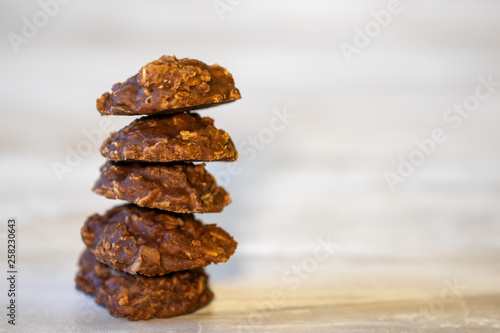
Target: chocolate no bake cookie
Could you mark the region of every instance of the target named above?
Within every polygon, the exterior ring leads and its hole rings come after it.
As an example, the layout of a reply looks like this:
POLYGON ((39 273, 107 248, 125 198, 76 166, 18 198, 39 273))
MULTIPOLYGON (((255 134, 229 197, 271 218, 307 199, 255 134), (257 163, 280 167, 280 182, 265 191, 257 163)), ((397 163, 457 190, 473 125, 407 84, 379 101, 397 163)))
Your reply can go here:
POLYGON ((131 204, 116 207, 106 212, 103 216, 95 214, 88 218, 81 232, 83 241, 96 258, 103 263, 131 274, 137 273, 148 276, 161 275, 176 271, 198 268, 213 263, 226 262, 234 252, 237 244, 227 232, 213 224, 206 225, 194 219, 193 214, 176 214, 148 208, 141 208, 131 204))
POLYGON ((222 211, 223 207, 231 202, 229 195, 222 187, 218 187, 215 178, 204 169, 205 164, 194 165, 190 163, 182 164, 152 164, 136 163, 108 162, 101 167, 101 175, 94 187, 93 191, 110 199, 122 199, 142 207, 155 208, 180 213, 197 213, 218 212, 222 211))
POLYGON ((228 133, 215 127, 212 119, 189 111, 235 101, 241 97, 231 74, 219 65, 208 65, 198 60, 186 58, 178 59, 174 56, 164 56, 143 66, 138 73, 123 82, 113 85, 111 92, 104 93, 97 101, 97 108, 101 115, 145 115, 118 131, 110 134, 101 147, 101 153, 109 161, 101 167, 101 173, 92 190, 106 198, 124 200, 131 203, 114 207, 102 215, 96 214, 89 217, 80 232, 87 249, 80 257, 75 288, 95 298, 95 302, 105 306, 112 316, 125 317, 131 320, 145 320, 153 318, 166 318, 192 312, 208 304, 214 298, 203 267, 211 263, 226 262, 235 251, 237 243, 227 232, 214 224, 205 224, 195 219, 193 213, 219 212, 231 202, 229 195, 205 169, 205 164, 193 164, 193 162, 236 161, 238 154, 228 133))
POLYGON ((116 317, 123 316, 130 320, 145 320, 153 318, 166 318, 192 312, 208 304, 213 297, 213 294, 207 285, 208 277, 202 268, 198 269, 171 273, 167 275, 152 277, 146 277, 139 275, 133 275, 113 269, 97 261, 87 249, 82 255, 79 262, 80 269, 75 280, 77 289, 87 294, 95 297, 95 302, 106 307, 112 316, 116 317))
POLYGON ((207 117, 203 118, 194 113, 180 113, 171 115, 143 117, 134 121, 129 125, 107 138, 101 148, 101 154, 109 160, 118 161, 172 162, 177 161, 213 161, 217 160, 228 161, 234 161, 237 157, 237 152, 228 133, 213 126, 213 120, 207 117))
POLYGON ((137 74, 131 77, 125 82, 115 84, 112 88, 112 93, 106 92, 97 101, 97 108, 102 115, 140 115, 166 113, 175 113, 197 108, 203 108, 236 100, 241 98, 239 91, 235 87, 232 75, 224 68, 216 64, 210 66, 198 60, 186 58, 178 59, 174 56, 163 56, 159 59, 151 62, 142 67, 137 74))

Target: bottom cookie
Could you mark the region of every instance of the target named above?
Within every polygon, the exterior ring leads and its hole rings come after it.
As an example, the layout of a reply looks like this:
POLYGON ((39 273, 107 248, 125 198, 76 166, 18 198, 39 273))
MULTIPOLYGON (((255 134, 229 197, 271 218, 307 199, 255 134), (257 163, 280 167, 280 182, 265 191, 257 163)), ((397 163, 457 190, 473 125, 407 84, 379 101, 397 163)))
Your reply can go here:
POLYGON ((97 261, 87 249, 82 255, 79 262, 79 271, 76 277, 76 288, 87 294, 95 297, 95 302, 106 307, 111 315, 116 317, 123 316, 130 320, 145 320, 153 318, 165 318, 190 313, 208 304, 213 297, 213 292, 207 287, 208 277, 202 268, 176 272, 161 276, 151 277, 136 275, 131 275, 121 271, 113 269, 97 261))

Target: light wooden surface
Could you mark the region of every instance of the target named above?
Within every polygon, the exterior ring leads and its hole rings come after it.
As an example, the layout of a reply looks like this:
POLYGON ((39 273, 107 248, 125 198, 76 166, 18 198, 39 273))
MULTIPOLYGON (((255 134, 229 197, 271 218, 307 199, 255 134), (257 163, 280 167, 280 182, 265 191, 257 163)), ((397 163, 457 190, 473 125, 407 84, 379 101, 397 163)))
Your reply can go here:
MULTIPOLYGON (((80 1, 69 2, 15 54, 7 38, 0 38, 0 112, 0 218, 13 216, 19 219, 19 332, 415 332, 491 332, 500 330, 500 133, 500 91, 492 93, 456 130, 443 118, 447 110, 475 93, 480 76, 500 81, 499 1, 400 1, 404 9, 348 64, 338 45, 353 42, 356 27, 362 28, 372 20, 371 12, 387 8, 386 1, 242 1, 220 21, 211 1, 194 2, 126 1, 111 0, 97 5, 80 1), (103 161, 97 145, 59 182, 51 165, 65 162, 69 152, 88 140, 84 132, 99 130, 100 120, 94 100, 114 83, 131 75, 143 64, 164 54, 192 57, 229 68, 244 98, 234 103, 200 112, 215 119, 215 125, 228 131, 239 148, 241 170, 225 185, 234 202, 220 214, 199 216, 206 223, 218 223, 239 241, 237 252, 228 263, 208 267, 216 297, 209 306, 189 316, 135 323, 113 318, 89 298, 74 290, 77 257, 84 247, 78 231, 88 215, 106 210, 119 203, 99 197, 89 192, 103 161), (383 177, 386 172, 396 172, 402 155, 406 159, 416 148, 415 140, 429 139, 436 128, 442 128, 448 137, 393 193, 383 177), (264 136, 277 112, 293 114, 284 127, 253 151, 248 151, 252 137, 264 136), (313 259, 318 240, 329 238, 339 246, 321 260, 313 259), (449 293, 449 282, 464 287, 455 294, 449 293), (269 303, 281 291, 286 299, 269 303), (305 265, 306 272, 296 273, 296 266, 305 265)), ((29 19, 41 9, 36 1, 5 1, 0 2, 0 28, 3 35, 21 31, 23 16, 29 19)), ((227 164, 213 163, 207 167, 223 181, 227 164)), ((0 225, 1 271, 5 262, 5 224, 0 225)), ((112 117, 113 130, 132 121, 125 117, 112 117)), ((0 331, 16 331, 7 325, 0 319, 0 331)), ((0 289, 5 290, 5 278, 1 278, 0 289)), ((7 300, 2 291, 0 305, 7 300)))
MULTIPOLYGON (((193 314, 165 320, 151 320, 143 323, 112 318, 104 308, 95 305, 92 299, 73 290, 74 259, 78 254, 76 237, 70 233, 74 228, 71 223, 59 225, 59 232, 69 237, 51 240, 43 249, 22 252, 20 273, 19 330, 25 332, 224 332, 430 332, 438 331, 453 332, 491 332, 500 329, 500 300, 498 276, 500 266, 495 257, 471 259, 440 257, 428 259, 409 258, 403 259, 354 257, 345 254, 341 245, 314 270, 302 271, 307 275, 292 283, 282 277, 299 276, 285 273, 308 260, 314 254, 293 258, 259 255, 249 256, 237 255, 228 263, 210 267, 211 286, 217 296, 209 305, 193 314)), ((41 225, 31 228, 29 234, 21 228, 23 244, 37 242, 37 237, 49 236, 49 232, 41 225)), ((67 223, 75 219, 71 216, 66 216, 67 223)))

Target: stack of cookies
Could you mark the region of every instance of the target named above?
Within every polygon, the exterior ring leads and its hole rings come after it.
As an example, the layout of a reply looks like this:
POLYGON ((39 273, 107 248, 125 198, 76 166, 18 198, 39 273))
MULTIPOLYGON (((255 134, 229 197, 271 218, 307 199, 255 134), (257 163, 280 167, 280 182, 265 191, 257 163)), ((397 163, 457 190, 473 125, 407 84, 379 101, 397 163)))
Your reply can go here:
POLYGON ((117 83, 96 102, 101 115, 145 115, 107 138, 101 148, 102 155, 109 160, 101 167, 101 174, 92 191, 111 199, 121 199, 130 203, 112 208, 103 215, 96 214, 89 217, 81 231, 82 237, 87 249, 80 258, 79 269, 76 279, 76 288, 95 298, 96 303, 104 305, 113 316, 124 316, 131 320, 141 320, 153 318, 165 318, 191 312, 207 304, 214 297, 207 283, 208 278, 203 267, 211 263, 226 262, 234 252, 237 244, 229 234, 215 225, 206 225, 194 218, 193 213, 220 212, 231 200, 227 192, 217 185, 215 178, 205 170, 205 164, 192 162, 235 161, 238 155, 229 134, 214 127, 213 120, 189 111, 233 101, 241 97, 230 73, 219 65, 209 66, 198 60, 165 56, 142 67, 138 73, 122 83, 117 83))

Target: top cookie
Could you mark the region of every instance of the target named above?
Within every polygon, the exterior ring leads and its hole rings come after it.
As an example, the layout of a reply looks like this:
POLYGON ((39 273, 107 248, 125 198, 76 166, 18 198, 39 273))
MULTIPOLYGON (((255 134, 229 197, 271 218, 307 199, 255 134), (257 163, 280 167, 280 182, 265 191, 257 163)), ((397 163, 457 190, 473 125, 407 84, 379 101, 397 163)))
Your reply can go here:
POLYGON ((236 100, 241 98, 239 91, 234 85, 234 81, 231 74, 224 68, 216 64, 210 66, 198 60, 186 58, 178 59, 174 56, 164 56, 159 59, 151 62, 141 68, 138 74, 134 75, 125 82, 115 84, 112 88, 112 93, 106 92, 97 101, 97 109, 103 115, 143 115, 175 113, 193 109, 212 106, 236 100))

